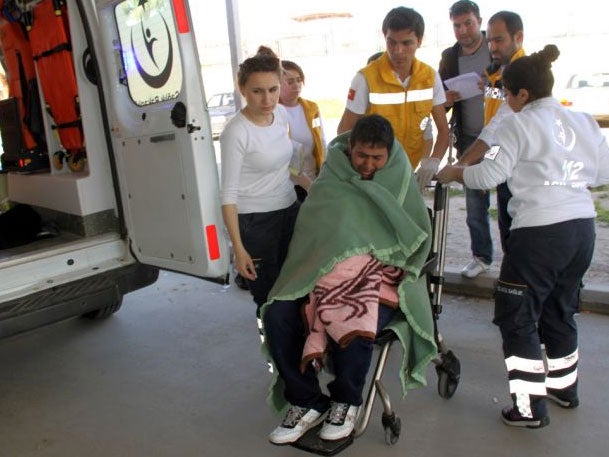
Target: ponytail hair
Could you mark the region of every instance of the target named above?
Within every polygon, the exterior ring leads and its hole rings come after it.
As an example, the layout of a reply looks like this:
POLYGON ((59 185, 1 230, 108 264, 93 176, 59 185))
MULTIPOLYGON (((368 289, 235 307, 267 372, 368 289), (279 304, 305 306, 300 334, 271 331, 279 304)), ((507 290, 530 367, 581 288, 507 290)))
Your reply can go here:
POLYGON ((515 95, 522 89, 526 89, 529 93, 531 101, 541 98, 551 96, 554 83, 554 78, 551 69, 551 65, 558 57, 560 53, 557 47, 552 44, 548 44, 540 51, 527 56, 522 57, 510 63, 504 70, 502 76, 503 86, 515 95))
POLYGON ((256 57, 261 57, 261 56, 278 58, 278 57, 272 49, 266 46, 262 45, 258 48, 257 52, 256 57))
POLYGON ((260 46, 256 55, 245 60, 240 64, 237 74, 237 79, 239 87, 243 87, 246 83, 252 73, 261 72, 269 72, 276 73, 279 79, 281 79, 282 69, 279 58, 271 48, 264 46, 260 46))

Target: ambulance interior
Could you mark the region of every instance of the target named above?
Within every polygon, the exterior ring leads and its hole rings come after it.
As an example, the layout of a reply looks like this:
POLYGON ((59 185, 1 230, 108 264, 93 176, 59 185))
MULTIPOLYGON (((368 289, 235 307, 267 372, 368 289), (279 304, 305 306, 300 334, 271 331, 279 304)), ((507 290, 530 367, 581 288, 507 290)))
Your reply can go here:
POLYGON ((0 252, 0 263, 26 255, 35 250, 42 250, 91 237, 110 236, 118 237, 120 229, 108 151, 105 137, 94 68, 91 62, 81 23, 77 18, 75 2, 54 0, 30 1, 0 1, 0 44, 2 68, 2 89, 0 104, 0 129, 3 149, 1 158, 0 189, 4 245, 0 252), (41 227, 27 230, 28 219, 15 222, 12 210, 18 205, 29 205, 42 219, 31 218, 31 224, 41 223, 41 227))

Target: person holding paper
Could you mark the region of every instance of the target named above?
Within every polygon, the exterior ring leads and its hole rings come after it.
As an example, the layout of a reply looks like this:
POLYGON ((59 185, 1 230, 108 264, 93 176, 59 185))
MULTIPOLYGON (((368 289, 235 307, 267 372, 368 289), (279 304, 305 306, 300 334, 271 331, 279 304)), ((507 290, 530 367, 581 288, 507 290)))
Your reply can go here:
POLYGON ((465 100, 483 94, 481 87, 482 78, 479 73, 473 72, 468 72, 442 81, 447 89, 456 93, 457 99, 460 101, 465 100))
MULTIPOLYGON (((489 50, 485 43, 485 36, 481 29, 482 18, 477 4, 468 0, 459 0, 450 7, 449 16, 452 22, 456 43, 443 51, 439 67, 439 73, 443 81, 461 75, 472 73, 482 75, 491 62, 489 50)), ((488 270, 492 262, 493 254, 493 245, 490 230, 489 217, 490 193, 484 190, 472 189, 465 186, 466 210, 466 219, 471 241, 472 261, 462 268, 461 274, 466 277, 473 278, 488 270)), ((451 124, 454 132, 457 157, 460 158, 466 149, 476 140, 484 125, 484 100, 481 90, 475 97, 463 98, 460 93, 453 90, 446 90, 446 109, 452 108, 451 124)))
MULTIPOLYGON (((505 101, 505 95, 502 80, 503 69, 510 63, 524 56, 523 41, 524 32, 522 19, 518 14, 510 11, 498 11, 488 20, 486 37, 491 55, 492 62, 485 72, 487 80, 485 87, 485 126, 478 138, 468 147, 459 160, 460 165, 470 165, 479 162, 484 156, 490 145, 494 144, 494 137, 503 119, 514 113, 505 101)), ((506 240, 510 233, 511 218, 508 213, 507 208, 511 193, 505 183, 500 183, 497 187, 498 222, 502 247, 505 255, 506 252, 506 240)))
POLYGON ((386 51, 378 58, 359 71, 352 80, 347 99, 346 106, 337 130, 339 134, 350 130, 358 120, 368 114, 379 114, 389 120, 414 169, 421 163, 416 172, 417 180, 421 188, 426 186, 436 172, 448 146, 448 126, 444 104, 446 100, 440 77, 432 67, 415 58, 416 50, 421 46, 425 25, 422 16, 412 8, 396 7, 387 14, 382 25, 382 29, 386 44, 386 51), (430 156, 424 132, 432 118, 437 130, 436 141, 430 156))

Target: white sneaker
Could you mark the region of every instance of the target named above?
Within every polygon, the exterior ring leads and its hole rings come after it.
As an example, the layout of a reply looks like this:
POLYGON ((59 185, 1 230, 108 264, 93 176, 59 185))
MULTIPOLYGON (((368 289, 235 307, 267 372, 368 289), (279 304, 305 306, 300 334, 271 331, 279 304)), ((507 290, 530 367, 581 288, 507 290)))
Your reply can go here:
POLYGON ((471 279, 476 277, 480 274, 489 270, 491 264, 486 264, 483 260, 478 257, 474 256, 473 260, 460 271, 463 276, 471 279))
POLYGON ((316 409, 295 406, 291 406, 282 422, 269 436, 269 442, 276 444, 286 444, 295 442, 309 430, 321 422, 324 418, 325 414, 315 410, 316 409))
POLYGON ((337 440, 349 436, 353 430, 355 425, 355 421, 358 413, 359 407, 343 403, 331 402, 331 407, 319 435, 322 440, 337 440))

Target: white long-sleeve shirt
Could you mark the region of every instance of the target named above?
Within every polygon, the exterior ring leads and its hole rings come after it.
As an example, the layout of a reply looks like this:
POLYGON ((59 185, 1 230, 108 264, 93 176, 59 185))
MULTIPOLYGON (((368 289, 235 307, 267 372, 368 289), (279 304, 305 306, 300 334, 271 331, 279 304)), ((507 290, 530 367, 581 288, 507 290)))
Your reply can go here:
MULTIPOLYGON (((317 177, 317 166, 313 151, 315 146, 314 139, 310 126, 306 118, 304 108, 299 102, 296 106, 287 106, 283 105, 288 115, 290 128, 290 134, 293 144, 293 154, 291 166, 295 169, 313 180, 317 177)), ((321 116, 316 119, 321 129, 321 137, 322 145, 325 146, 326 142, 321 116)))
POLYGON ((487 125, 484 126, 478 137, 478 139, 484 142, 488 146, 495 144, 495 134, 504 119, 508 116, 514 113, 514 112, 509 106, 506 102, 503 102, 498 109, 487 125))
POLYGON ((609 183, 609 146, 598 125, 590 115, 567 110, 555 99, 548 97, 526 104, 522 111, 506 117, 495 132, 495 141, 480 164, 465 168, 463 174, 464 182, 467 187, 477 189, 489 189, 505 181, 513 194, 507 208, 513 219, 511 229, 551 224, 581 218, 592 218, 596 216, 593 201, 588 188, 609 183))
POLYGON ((239 213, 269 212, 286 208, 296 201, 296 196, 289 172, 289 165, 293 150, 288 131, 288 117, 282 105, 275 107, 273 123, 268 126, 258 126, 251 122, 240 112, 231 119, 221 134, 221 205, 236 204, 239 213))

